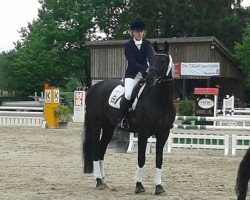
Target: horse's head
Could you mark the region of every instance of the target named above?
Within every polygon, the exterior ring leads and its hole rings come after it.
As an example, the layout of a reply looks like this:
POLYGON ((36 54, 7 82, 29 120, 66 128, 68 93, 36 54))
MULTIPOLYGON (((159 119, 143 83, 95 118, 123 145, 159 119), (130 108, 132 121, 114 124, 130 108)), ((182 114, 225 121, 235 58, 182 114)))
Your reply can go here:
POLYGON ((172 65, 173 65, 171 56, 168 54, 169 48, 169 46, 167 40, 164 44, 164 48, 162 49, 159 48, 156 42, 154 44, 154 49, 155 53, 150 63, 150 66, 149 71, 146 78, 146 82, 149 84, 154 85, 158 83, 163 81, 167 81, 172 80, 172 72, 171 74, 172 65))

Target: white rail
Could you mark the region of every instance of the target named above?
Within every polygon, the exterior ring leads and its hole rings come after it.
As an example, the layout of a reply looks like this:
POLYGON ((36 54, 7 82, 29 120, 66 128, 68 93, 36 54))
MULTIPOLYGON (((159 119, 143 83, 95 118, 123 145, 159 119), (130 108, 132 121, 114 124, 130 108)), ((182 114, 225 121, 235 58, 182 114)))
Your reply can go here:
POLYGON ((0 114, 6 114, 10 115, 14 114, 15 116, 15 114, 32 115, 43 115, 44 108, 42 107, 25 107, 9 106, 0 106, 0 114))
POLYGON ((245 150, 249 148, 250 146, 250 136, 245 136, 233 134, 232 137, 232 155, 234 156, 236 155, 236 151, 237 149, 240 150, 245 150))
POLYGON ((208 134, 204 135, 192 134, 185 134, 171 133, 168 139, 168 143, 167 152, 170 153, 173 148, 180 148, 199 149, 220 149, 224 150, 224 155, 228 155, 229 149, 229 135, 212 135, 208 134))
POLYGON ((44 120, 43 117, 26 117, 4 116, 0 116, 0 125, 17 125, 34 126, 42 126, 43 120, 44 120))

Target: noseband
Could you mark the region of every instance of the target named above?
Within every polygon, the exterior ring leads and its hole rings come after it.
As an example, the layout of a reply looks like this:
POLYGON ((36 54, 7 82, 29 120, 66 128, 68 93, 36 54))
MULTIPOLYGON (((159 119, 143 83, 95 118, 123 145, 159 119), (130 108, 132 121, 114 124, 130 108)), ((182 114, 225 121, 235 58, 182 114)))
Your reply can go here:
POLYGON ((174 78, 168 79, 167 77, 172 68, 172 59, 171 55, 163 54, 157 54, 156 52, 155 56, 164 56, 169 57, 169 62, 168 69, 166 73, 167 74, 163 74, 155 67, 149 67, 149 72, 150 70, 153 74, 155 78, 156 77, 153 84, 154 85, 158 83, 163 82, 172 81, 173 79, 174 78))

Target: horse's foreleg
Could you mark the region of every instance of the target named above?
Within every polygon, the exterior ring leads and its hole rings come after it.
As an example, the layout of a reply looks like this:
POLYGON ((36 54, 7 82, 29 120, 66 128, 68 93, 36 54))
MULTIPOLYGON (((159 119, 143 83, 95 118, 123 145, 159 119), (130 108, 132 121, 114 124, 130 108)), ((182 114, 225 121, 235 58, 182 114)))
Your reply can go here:
POLYGON ((143 171, 143 167, 145 163, 145 157, 147 141, 147 138, 143 137, 143 136, 141 137, 139 133, 138 138, 138 165, 135 176, 135 180, 136 184, 135 193, 141 193, 145 192, 145 189, 143 185, 142 184, 143 171))
POLYGON ((161 171, 162 166, 163 154, 163 149, 165 144, 168 137, 168 134, 164 135, 159 136, 161 137, 157 137, 156 148, 156 167, 155 171, 154 182, 156 186, 155 190, 155 194, 157 195, 165 192, 165 191, 161 184, 162 184, 161 175, 162 169, 161 171))

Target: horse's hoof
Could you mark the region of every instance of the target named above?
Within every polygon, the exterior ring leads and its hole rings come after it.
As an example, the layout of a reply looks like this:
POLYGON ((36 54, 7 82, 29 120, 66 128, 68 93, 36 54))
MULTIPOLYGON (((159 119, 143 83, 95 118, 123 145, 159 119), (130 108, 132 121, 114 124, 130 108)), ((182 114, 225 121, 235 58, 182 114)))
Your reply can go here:
POLYGON ((142 193, 146 192, 145 191, 145 187, 144 189, 143 185, 139 182, 136 183, 135 194, 142 193))
POLYGON ((98 178, 97 177, 96 182, 97 182, 96 187, 98 190, 103 190, 109 187, 107 185, 106 183, 103 183, 102 179, 98 178))
POLYGON ((160 194, 165 193, 165 192, 164 188, 160 185, 156 185, 155 191, 155 195, 159 195, 160 194))

